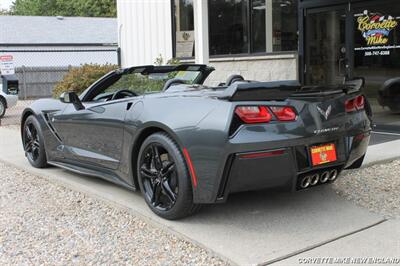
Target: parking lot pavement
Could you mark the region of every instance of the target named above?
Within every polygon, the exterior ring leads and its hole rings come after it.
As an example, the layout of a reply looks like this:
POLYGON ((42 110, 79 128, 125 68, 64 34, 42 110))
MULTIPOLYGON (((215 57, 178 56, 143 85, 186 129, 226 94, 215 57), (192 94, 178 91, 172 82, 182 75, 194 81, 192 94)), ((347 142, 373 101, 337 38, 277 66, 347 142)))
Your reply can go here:
POLYGON ((400 220, 391 220, 378 225, 365 231, 360 232, 306 252, 282 261, 273 264, 274 266, 301 265, 345 265, 400 265, 400 220), (318 259, 325 259, 325 263, 314 263, 318 259), (346 259, 352 259, 353 263, 345 262, 346 259), (337 263, 330 263, 326 261, 332 261, 337 263))
POLYGON ((374 131, 371 136, 370 145, 371 146, 380 144, 393 141, 400 140, 400 132, 396 133, 388 132, 374 131))
POLYGON ((19 125, 21 120, 21 116, 24 109, 30 105, 33 101, 34 100, 19 100, 16 106, 7 109, 4 117, 0 119, 0 126, 2 126, 19 125))
POLYGON ((276 194, 263 192, 238 194, 231 196, 227 204, 205 206, 198 215, 178 222, 172 222, 161 219, 152 214, 145 204, 139 193, 134 193, 100 180, 79 175, 55 168, 41 170, 30 167, 23 154, 19 137, 15 130, 5 129, 0 129, 0 159, 13 165, 57 183, 117 205, 185 238, 190 240, 227 258, 236 263, 244 265, 273 262, 314 248, 380 223, 385 220, 380 216, 369 212, 337 196, 330 186, 320 187, 312 190, 290 194, 276 194))

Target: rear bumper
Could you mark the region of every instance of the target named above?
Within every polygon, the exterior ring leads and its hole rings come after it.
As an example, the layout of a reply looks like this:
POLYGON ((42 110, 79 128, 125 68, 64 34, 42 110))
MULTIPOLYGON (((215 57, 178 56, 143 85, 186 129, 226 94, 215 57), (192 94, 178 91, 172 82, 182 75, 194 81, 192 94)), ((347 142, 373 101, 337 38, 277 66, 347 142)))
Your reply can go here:
POLYGON ((6 99, 7 103, 7 108, 9 108, 13 107, 17 104, 18 98, 18 96, 17 95, 13 95, 3 94, 3 97, 6 99))
MULTIPOLYGON (((230 155, 225 167, 224 173, 220 183, 216 200, 218 202, 226 201, 229 194, 237 192, 258 190, 265 189, 278 189, 288 191, 294 191, 302 189, 300 185, 301 181, 304 177, 317 174, 321 175, 326 172, 335 170, 339 172, 350 166, 365 155, 370 139, 370 133, 366 132, 351 136, 344 136, 316 141, 311 139, 308 143, 292 146, 282 143, 282 147, 254 152, 237 152, 230 155), (337 161, 313 168, 309 151, 311 146, 318 144, 327 144, 329 143, 335 143, 337 151, 337 161)), ((321 185, 320 181, 315 185, 321 185)))

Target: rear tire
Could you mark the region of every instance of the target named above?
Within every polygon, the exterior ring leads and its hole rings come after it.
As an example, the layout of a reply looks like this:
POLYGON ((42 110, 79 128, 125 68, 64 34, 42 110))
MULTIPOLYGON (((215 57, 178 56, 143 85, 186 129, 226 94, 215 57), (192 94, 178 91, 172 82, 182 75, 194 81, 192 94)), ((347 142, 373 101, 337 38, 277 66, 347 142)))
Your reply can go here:
POLYGON ((154 213, 163 218, 170 220, 177 220, 191 215, 200 209, 200 205, 193 203, 193 195, 190 175, 184 158, 178 146, 172 138, 165 133, 155 133, 147 138, 143 143, 139 152, 137 167, 138 182, 143 196, 147 204, 154 213))
POLYGON ((4 117, 6 110, 6 104, 5 100, 1 97, 0 98, 0 119, 4 117))
POLYGON ((39 122, 38 122, 37 118, 31 115, 26 120, 24 124, 23 133, 23 142, 25 154, 29 162, 33 167, 38 168, 43 168, 47 167, 47 158, 44 143, 44 139, 39 122))

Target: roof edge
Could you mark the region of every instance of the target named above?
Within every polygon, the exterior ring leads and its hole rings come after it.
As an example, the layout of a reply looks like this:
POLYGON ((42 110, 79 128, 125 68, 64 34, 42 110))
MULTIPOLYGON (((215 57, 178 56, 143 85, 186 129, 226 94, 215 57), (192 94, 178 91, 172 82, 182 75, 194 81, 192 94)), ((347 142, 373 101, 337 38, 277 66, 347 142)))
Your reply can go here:
POLYGON ((22 47, 40 46, 44 47, 45 46, 49 47, 54 46, 74 46, 78 47, 93 46, 118 46, 118 43, 0 43, 0 46, 7 47, 7 46, 22 47))

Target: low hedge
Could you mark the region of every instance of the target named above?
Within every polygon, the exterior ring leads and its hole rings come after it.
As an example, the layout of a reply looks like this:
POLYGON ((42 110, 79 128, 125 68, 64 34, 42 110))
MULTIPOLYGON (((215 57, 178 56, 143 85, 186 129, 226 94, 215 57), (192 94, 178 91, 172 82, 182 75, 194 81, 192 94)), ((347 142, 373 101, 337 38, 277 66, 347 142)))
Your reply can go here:
POLYGON ((79 67, 72 67, 69 71, 64 77, 63 80, 58 83, 55 87, 52 94, 54 98, 58 98, 63 92, 74 91, 79 95, 85 90, 92 84, 100 78, 106 74, 118 68, 118 66, 109 64, 105 65, 91 64, 86 64, 79 67))

